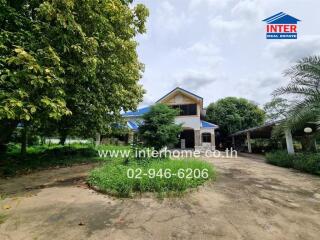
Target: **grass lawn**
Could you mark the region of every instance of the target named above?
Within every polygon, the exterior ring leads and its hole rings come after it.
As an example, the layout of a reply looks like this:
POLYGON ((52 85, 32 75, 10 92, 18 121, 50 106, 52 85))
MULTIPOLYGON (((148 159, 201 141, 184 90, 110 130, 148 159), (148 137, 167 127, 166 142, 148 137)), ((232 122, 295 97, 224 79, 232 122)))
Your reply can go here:
MULTIPOLYGON (((146 158, 142 159, 135 159, 132 155, 128 156, 110 156, 109 152, 120 150, 130 150, 130 146, 123 146, 101 145, 97 147, 89 144, 74 144, 65 146, 57 145, 46 145, 36 146, 28 148, 28 154, 22 157, 19 151, 19 146, 15 145, 11 145, 6 155, 1 156, 0 169, 0 176, 5 177, 9 177, 34 171, 54 167, 61 167, 70 166, 74 164, 101 162, 103 165, 90 172, 88 183, 103 192, 122 197, 129 197, 136 193, 149 192, 156 192, 160 194, 179 194, 185 191, 189 188, 194 188, 215 177, 215 170, 211 164, 201 161, 193 159, 189 159, 179 160, 146 158), (102 150, 109 153, 103 157, 99 157, 98 150, 102 150)), ((1 215, 0 219, 5 219, 1 215)))
POLYGON ((95 169, 91 172, 88 180, 90 185, 105 193, 122 197, 131 197, 134 193, 151 192, 156 192, 161 195, 166 194, 178 194, 182 193, 189 188, 194 188, 211 179, 214 179, 216 175, 215 171, 211 164, 202 161, 191 159, 180 160, 162 159, 156 159, 148 161, 124 163, 120 164, 111 163, 95 169))
POLYGON ((6 219, 6 215, 2 214, 0 214, 0 224, 4 223, 6 219))
POLYGON ((97 150, 100 149, 108 150, 115 149, 127 149, 130 147, 124 146, 120 146, 102 145, 97 148, 90 144, 72 144, 70 145, 42 145, 29 147, 25 156, 20 156, 20 149, 19 145, 9 145, 8 152, 4 155, 0 156, 0 177, 11 177, 19 174, 23 174, 38 170, 54 167, 61 167, 70 166, 74 164, 91 163, 103 160, 110 160, 110 157, 103 158, 99 158, 97 150))

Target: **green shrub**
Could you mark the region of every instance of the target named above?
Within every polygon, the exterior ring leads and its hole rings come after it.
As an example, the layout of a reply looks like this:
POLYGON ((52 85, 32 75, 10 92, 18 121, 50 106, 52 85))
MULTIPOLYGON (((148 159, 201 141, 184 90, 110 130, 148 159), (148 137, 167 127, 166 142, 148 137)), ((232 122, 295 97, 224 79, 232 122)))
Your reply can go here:
POLYGON ((290 155, 286 152, 282 151, 275 151, 277 152, 267 153, 266 156, 267 162, 271 164, 276 165, 281 167, 292 168, 293 166, 294 155, 290 155))
POLYGON ((320 154, 314 154, 308 153, 310 154, 304 154, 300 153, 296 155, 294 160, 293 163, 293 168, 301 171, 320 175, 320 154))
POLYGON ((289 155, 288 153, 282 151, 279 151, 275 152, 266 154, 266 158, 268 163, 279 166, 283 167, 292 168, 305 172, 313 174, 317 174, 320 175, 320 154, 318 153, 297 153, 293 155, 289 155))
POLYGON ((127 165, 123 164, 107 164, 102 167, 95 169, 91 172, 88 180, 89 184, 97 188, 101 191, 114 195, 122 197, 128 197, 137 192, 156 192, 160 194, 165 193, 180 193, 189 188, 197 187, 206 181, 215 177, 215 171, 211 164, 202 161, 194 160, 166 160, 161 159, 152 161, 140 163, 131 163, 127 165), (204 177, 194 177, 195 171, 199 172, 199 174, 207 172, 208 175, 204 177), (187 179, 187 173, 191 173, 190 172, 194 173, 188 177, 187 179), (131 174, 128 175, 128 169, 131 174), (140 170, 141 170, 141 174, 139 175, 140 170), (165 171, 167 175, 165 177, 165 171), (132 179, 131 176, 135 176, 132 179))
POLYGON ((97 157, 98 155, 96 150, 92 147, 85 147, 79 148, 64 146, 66 147, 61 147, 49 149, 47 149, 43 151, 43 155, 46 157, 52 158, 61 157, 75 157, 79 156, 86 157, 97 157))

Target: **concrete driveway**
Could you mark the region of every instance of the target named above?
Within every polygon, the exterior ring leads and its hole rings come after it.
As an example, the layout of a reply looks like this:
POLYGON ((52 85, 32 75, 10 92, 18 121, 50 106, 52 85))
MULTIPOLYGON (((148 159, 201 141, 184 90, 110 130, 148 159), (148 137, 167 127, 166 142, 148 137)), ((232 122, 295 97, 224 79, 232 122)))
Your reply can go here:
POLYGON ((320 235, 320 178, 291 170, 280 168, 266 164, 259 158, 240 157, 236 159, 217 159, 207 158, 206 161, 213 162, 218 171, 218 178, 216 182, 208 184, 180 198, 173 198, 161 200, 151 196, 143 196, 133 199, 118 199, 94 192, 86 187, 84 180, 87 172, 93 166, 85 165, 68 168, 48 170, 8 180, 0 180, 0 188, 1 194, 7 194, 6 198, 0 202, 1 213, 7 215, 5 222, 0 225, 0 239, 4 240, 49 239, 108 239, 112 240, 131 239, 241 239, 249 240, 254 239, 318 240, 320 235))

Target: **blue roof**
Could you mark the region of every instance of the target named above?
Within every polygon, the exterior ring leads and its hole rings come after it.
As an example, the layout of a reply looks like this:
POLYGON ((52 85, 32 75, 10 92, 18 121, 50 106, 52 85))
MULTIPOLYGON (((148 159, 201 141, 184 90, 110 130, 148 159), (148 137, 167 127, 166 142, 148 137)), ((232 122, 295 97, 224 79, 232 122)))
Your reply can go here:
POLYGON ((281 12, 279 13, 274 15, 270 17, 263 20, 269 24, 297 24, 298 20, 299 22, 300 20, 289 15, 283 12, 281 12))
MULTIPOLYGON (((130 129, 135 131, 138 130, 139 126, 139 123, 135 121, 130 120, 130 121, 127 122, 127 125, 130 129)), ((201 128, 218 128, 218 125, 201 120, 201 128)))
POLYGON ((127 112, 123 114, 122 115, 122 116, 127 117, 134 117, 141 116, 148 112, 149 112, 150 108, 150 106, 146 107, 142 108, 136 110, 138 111, 133 111, 127 112))
POLYGON ((127 125, 131 130, 138 130, 139 126, 137 122, 133 121, 129 121, 128 120, 127 125))
POLYGON ((201 120, 201 128, 218 128, 218 125, 216 125, 212 123, 211 123, 201 120))

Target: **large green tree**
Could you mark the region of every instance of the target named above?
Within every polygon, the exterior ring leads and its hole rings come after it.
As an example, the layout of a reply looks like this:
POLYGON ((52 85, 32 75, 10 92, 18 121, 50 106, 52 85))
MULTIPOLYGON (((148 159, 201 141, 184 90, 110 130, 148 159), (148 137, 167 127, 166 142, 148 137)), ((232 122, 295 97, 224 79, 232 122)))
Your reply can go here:
POLYGON ((218 124, 221 131, 224 135, 228 135, 237 131, 252 127, 257 126, 264 123, 265 117, 265 112, 261 109, 255 104, 243 98, 229 97, 225 97, 227 98, 221 99, 214 103, 212 103, 208 106, 206 114, 207 120, 218 124))
POLYGON ((42 21, 50 19, 46 34, 52 39, 51 44, 56 46, 61 57, 64 70, 63 76, 66 80, 65 89, 67 106, 73 114, 62 118, 56 125, 63 139, 69 134, 76 134, 84 136, 92 136, 97 132, 106 133, 110 128, 110 122, 117 121, 120 117, 120 111, 134 109, 142 99, 144 91, 138 83, 144 66, 139 61, 136 50, 137 44, 134 37, 139 33, 145 33, 145 22, 149 11, 140 3, 133 8, 128 5, 132 1, 109 0, 91 0, 61 1, 56 0, 42 4, 39 11, 42 21), (63 32, 58 38, 54 37, 63 32))
POLYGON ((154 147, 156 150, 160 150, 162 147, 167 146, 173 145, 177 143, 179 139, 178 136, 182 129, 181 125, 175 124, 175 118, 178 114, 178 111, 164 104, 157 104, 151 107, 148 113, 144 114, 143 119, 144 119, 143 124, 139 127, 139 133, 146 146, 150 147, 154 147))
MULTIPOLYGON (((35 120, 45 126, 54 126, 63 135, 67 135, 72 132, 81 135, 93 136, 93 133, 107 131, 110 127, 110 123, 120 118, 120 111, 134 109, 141 100, 144 92, 138 82, 141 77, 143 66, 139 61, 136 50, 137 44, 135 40, 135 35, 145 32, 145 22, 149 12, 141 3, 133 7, 129 4, 133 1, 117 0, 21 0, 16 1, 0 0, 0 25, 1 29, 0 40, 1 88, 2 92, 0 96, 0 118, 6 125, 15 126, 17 122, 26 121, 25 125, 30 124, 35 120), (9 125, 10 120, 15 123, 9 125)), ((8 140, 0 139, 3 143, 8 140)))
POLYGON ((58 119, 71 113, 66 106, 65 95, 63 88, 64 81, 60 76, 63 70, 61 67, 61 61, 55 50, 50 45, 43 36, 39 24, 33 20, 34 12, 30 10, 27 1, 9 1, 1 0, 0 5, 0 109, 0 151, 4 149, 4 144, 6 143, 19 122, 26 127, 34 118, 49 119, 58 119))

